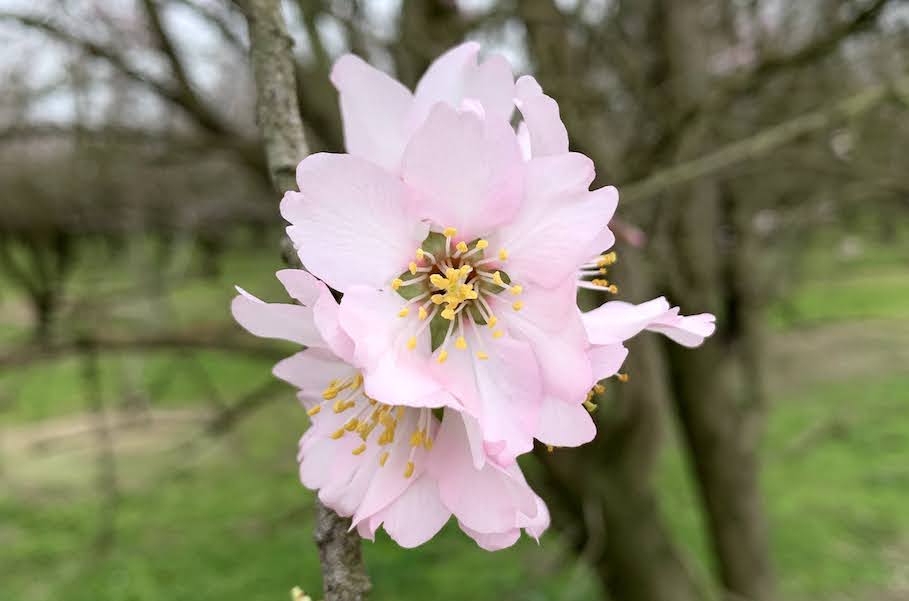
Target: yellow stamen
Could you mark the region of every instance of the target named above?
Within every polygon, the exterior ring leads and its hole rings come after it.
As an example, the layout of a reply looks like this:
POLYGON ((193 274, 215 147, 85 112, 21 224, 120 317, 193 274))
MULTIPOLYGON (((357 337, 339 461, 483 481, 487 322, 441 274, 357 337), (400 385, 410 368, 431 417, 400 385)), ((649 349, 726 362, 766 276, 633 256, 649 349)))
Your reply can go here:
POLYGON ((456 248, 459 252, 464 253, 468 251, 468 246, 463 240, 456 245, 456 248))
POLYGON ((418 260, 422 260, 424 258, 425 252, 422 248, 418 248, 416 251, 416 257, 418 260))
POLYGON ((414 469, 415 467, 413 462, 412 461, 408 461, 404 472, 404 476, 405 478, 409 478, 413 475, 414 469))
POLYGON ((352 418, 344 427, 347 431, 352 432, 356 429, 359 424, 359 422, 357 418, 352 418))
POLYGON ((412 275, 416 275, 417 269, 417 264, 414 262, 410 262, 408 266, 409 271, 412 275))
POLYGON ((481 360, 486 360, 490 357, 484 352, 480 351, 476 353, 477 358, 481 360))
POLYGON ((586 409, 587 409, 589 413, 593 413, 597 410, 598 406, 597 404, 590 400, 585 400, 583 404, 586 409))
POLYGON ((597 264, 598 267, 605 267, 614 264, 617 260, 617 256, 615 252, 610 252, 609 254, 603 255, 598 259, 597 264))
POLYGON ((424 439, 424 446, 427 450, 431 450, 433 446, 433 441, 431 437, 427 435, 424 439))
POLYGON ((391 287, 392 285, 393 290, 397 290, 402 286, 404 282, 399 278, 394 278, 396 279, 392 280, 391 287))
POLYGON ((357 456, 363 453, 366 449, 366 444, 364 443, 352 450, 352 454, 357 456))
POLYGON ((438 305, 442 304, 445 300, 444 296, 440 294, 435 294, 431 296, 431 300, 433 304, 438 305))
POLYGON ((512 304, 513 311, 519 311, 522 309, 523 305, 522 301, 517 301, 512 304))
POLYGON ((630 378, 628 374, 626 373, 620 373, 616 376, 619 381, 623 383, 628 382, 630 378))
POLYGON ((425 320, 427 317, 427 312, 425 308, 421 306, 418 310, 418 318, 421 320, 425 320))
POLYGON ((465 339, 463 336, 459 336, 456 341, 455 343, 455 347, 460 350, 463 350, 467 348, 467 344, 465 339))
POLYGON ((547 452, 552 453, 554 450, 554 446, 552 445, 547 445, 547 452))
POLYGON ((404 306, 398 313, 398 316, 402 318, 406 317, 409 313, 409 307, 404 306))
POLYGON ((604 386, 600 384, 596 384, 593 388, 594 392, 597 394, 602 394, 606 391, 604 386))
POLYGON ((408 350, 414 350, 417 343, 416 338, 417 337, 411 336, 407 342, 407 346, 408 350))
POLYGON ((317 414, 321 411, 321 405, 316 405, 307 411, 307 414, 311 417, 317 414))
POLYGON ((421 445, 423 441, 423 433, 420 429, 416 431, 414 431, 410 439, 410 445, 413 447, 417 447, 421 445))
POLYGON ((498 321, 496 316, 492 315, 490 315, 487 322, 487 327, 491 329, 495 327, 498 321))
POLYGON ((494 272, 492 278, 495 284, 502 287, 506 286, 503 280, 499 271, 495 271, 497 272, 494 272))
POLYGON ((455 316, 454 310, 449 306, 448 308, 444 309, 441 313, 442 317, 450 321, 454 320, 455 316))
POLYGON ((448 356, 448 354, 447 350, 442 350, 437 359, 437 363, 441 364, 445 362, 448 356))
POLYGON ((429 279, 431 284, 439 289, 446 289, 450 284, 450 280, 438 274, 432 274, 429 279))
POLYGON ((389 452, 388 451, 384 451, 380 456, 379 461, 380 466, 384 467, 384 466, 387 461, 389 456, 389 452))
POLYGON ((498 339, 504 336, 504 332, 501 330, 495 330, 492 335, 494 339, 498 339))
POLYGON ((488 246, 488 241, 484 239, 479 239, 481 240, 478 240, 475 246, 476 249, 483 250, 487 248, 488 246))
POLYGON ((444 229, 442 233, 445 237, 449 238, 455 236, 457 233, 457 229, 453 227, 448 227, 444 229))
POLYGON ((335 440, 339 439, 345 434, 345 430, 344 428, 340 428, 331 435, 331 438, 335 440))
POLYGON ((521 294, 523 290, 522 286, 518 285, 515 285, 510 288, 510 293, 513 295, 519 295, 521 294))

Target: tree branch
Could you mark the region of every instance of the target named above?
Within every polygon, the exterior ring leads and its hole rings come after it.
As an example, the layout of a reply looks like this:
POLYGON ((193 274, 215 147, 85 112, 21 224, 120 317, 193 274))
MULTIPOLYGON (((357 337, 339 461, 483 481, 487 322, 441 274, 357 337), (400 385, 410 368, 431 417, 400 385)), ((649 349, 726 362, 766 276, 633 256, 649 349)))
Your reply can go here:
MULTIPOLYGON (((307 153, 294 76, 295 67, 291 49, 292 42, 288 34, 282 13, 280 0, 245 0, 240 3, 246 15, 249 29, 251 60, 257 91, 257 120, 265 140, 267 160, 274 185, 279 192, 295 189, 294 173, 297 164, 307 153)), ((350 520, 340 517, 317 501, 317 523, 314 537, 319 550, 326 601, 365 601, 370 589, 370 583, 362 560, 360 538, 356 532, 349 532, 350 520)))
POLYGON ((706 155, 659 171, 641 180, 626 184, 621 187, 623 200, 633 201, 650 197, 674 187, 720 171, 740 163, 765 157, 776 150, 804 136, 825 130, 840 120, 858 117, 877 107, 886 100, 904 94, 909 87, 909 75, 889 84, 873 86, 828 107, 801 115, 746 138, 721 147, 706 155))

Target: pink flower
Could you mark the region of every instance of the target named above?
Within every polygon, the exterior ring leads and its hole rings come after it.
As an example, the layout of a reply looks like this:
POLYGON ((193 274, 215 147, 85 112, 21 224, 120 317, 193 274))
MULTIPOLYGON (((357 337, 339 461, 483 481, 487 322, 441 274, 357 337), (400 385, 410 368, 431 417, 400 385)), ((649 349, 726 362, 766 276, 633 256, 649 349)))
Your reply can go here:
POLYGON ((479 422, 487 453, 504 467, 532 447, 533 437, 577 445, 593 436, 589 428, 580 433, 569 420, 547 419, 564 413, 555 401, 580 404, 595 379, 586 336, 575 302, 575 274, 588 257, 614 242, 607 225, 617 205, 617 191, 610 187, 589 191, 595 168, 586 156, 568 152, 568 140, 555 104, 529 76, 514 82, 509 65, 499 56, 477 63, 478 45, 469 42, 448 52, 432 65, 413 92, 351 55, 338 60, 331 77, 339 90, 348 154, 316 154, 302 161, 296 173, 301 192, 287 192, 281 204, 282 215, 292 224, 287 229, 307 270, 344 294, 340 310, 340 326, 353 340, 352 362, 364 369, 366 393, 374 399, 417 407, 455 397, 461 409, 479 422), (523 114, 522 143, 509 120, 516 104, 523 114), (552 425, 564 423, 564 432, 552 425))
POLYGON ((321 501, 343 516, 352 516, 352 524, 363 537, 372 539, 380 526, 404 548, 426 543, 454 514, 461 528, 485 549, 494 550, 513 545, 523 529, 536 538, 548 527, 549 517, 544 503, 530 489, 517 465, 504 468, 486 459, 476 421, 451 408, 459 405, 453 398, 426 398, 420 407, 381 403, 365 394, 363 373, 348 362, 354 351, 350 340, 338 326, 338 306, 326 286, 302 270, 284 270, 277 273, 290 295, 303 304, 268 304, 243 291, 233 300, 232 311, 239 324, 255 335, 290 340, 310 347, 276 364, 274 374, 300 389, 298 396, 311 417, 312 424, 300 441, 298 460, 302 484, 318 492, 321 501), (442 404, 450 406, 441 413, 430 408, 442 404))

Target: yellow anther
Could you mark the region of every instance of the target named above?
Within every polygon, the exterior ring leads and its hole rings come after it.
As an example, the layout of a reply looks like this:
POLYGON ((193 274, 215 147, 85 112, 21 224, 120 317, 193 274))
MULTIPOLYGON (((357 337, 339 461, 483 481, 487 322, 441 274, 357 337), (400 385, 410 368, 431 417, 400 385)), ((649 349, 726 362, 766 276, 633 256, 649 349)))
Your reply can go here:
POLYGON ((494 339, 498 339, 504 336, 504 332, 501 330, 495 330, 492 335, 494 339))
POLYGON ((445 237, 449 238, 455 236, 457 233, 457 229, 453 227, 448 227, 444 229, 442 233, 445 237))
POLYGON ((597 262, 597 267, 605 267, 614 264, 617 260, 617 256, 615 252, 610 252, 610 253, 600 256, 597 262))
POLYGON ((424 446, 427 450, 431 450, 433 446, 433 441, 431 437, 427 435, 426 435, 424 439, 424 446))
POLYGON ((421 306, 418 310, 418 318, 421 320, 425 320, 427 317, 427 312, 425 308, 421 306))
POLYGON ((418 248, 416 251, 416 257, 418 260, 422 260, 424 258, 425 252, 422 248, 418 248))
POLYGON ((339 439, 345 434, 345 430, 343 427, 335 431, 331 436, 331 438, 335 440, 339 439))
POLYGON ((610 285, 607 289, 610 293, 615 294, 619 293, 618 292, 618 289, 616 285, 612 284, 614 285, 610 285))
POLYGON ((497 317, 493 315, 490 315, 487 321, 487 327, 491 329, 495 327, 498 321, 497 317))
POLYGON ((449 305, 449 307, 441 311, 441 316, 445 319, 451 321, 455 319, 455 313, 453 309, 449 305))
POLYGON ((626 373, 618 373, 616 377, 620 382, 624 383, 629 381, 629 375, 626 373))
POLYGON ((347 431, 352 432, 356 429, 359 424, 359 422, 357 418, 352 418, 344 427, 347 431))
POLYGON ((610 285, 608 281, 604 279, 594 279, 590 282, 595 286, 607 288, 610 285))
POLYGON ((394 278, 396 279, 392 280, 391 287, 392 285, 393 290, 397 290, 405 283, 399 278, 394 278))
POLYGON ((398 313, 398 316, 402 318, 406 317, 409 313, 409 307, 404 306, 398 313))
POLYGON ((460 275, 460 271, 450 267, 445 270, 445 277, 451 282, 457 280, 460 275))
POLYGON ((476 353, 476 357, 481 360, 486 360, 490 357, 484 352, 480 351, 476 353))
POLYGON ((339 399, 333 404, 333 409, 334 413, 342 413, 351 406, 356 404, 352 402, 349 406, 343 399, 339 399))
POLYGON ((513 295, 520 295, 523 291, 523 287, 519 285, 515 285, 510 288, 510 293, 513 295))
POLYGON ((410 444, 413 448, 421 445, 423 441, 423 432, 420 430, 418 430, 413 432, 410 439, 410 444))
POLYGON ((389 452, 387 451, 383 451, 385 452, 382 452, 379 458, 379 462, 380 466, 384 466, 387 461, 389 456, 389 452))
POLYGON ((413 475, 415 466, 413 462, 412 461, 408 461, 404 472, 404 476, 405 478, 409 478, 413 475))
POLYGON ((445 300, 444 296, 440 294, 435 294, 431 296, 431 300, 433 304, 438 305, 442 304, 445 300))
POLYGON ((476 249, 483 250, 487 248, 488 246, 488 241, 484 239, 479 239, 481 240, 478 240, 475 246, 476 249))
POLYGON ((325 400, 331 400, 335 398, 338 394, 338 390, 332 387, 329 387, 324 390, 321 397, 325 400))
POLYGON ((552 453, 554 450, 554 446, 552 445, 547 445, 547 452, 552 453))
POLYGON ((461 276, 461 277, 465 277, 470 273, 471 273, 473 269, 471 265, 467 264, 463 265, 459 268, 459 269, 461 276))
POLYGON ((364 443, 352 450, 352 454, 355 455, 359 455, 363 453, 366 449, 366 444, 364 443))
POLYGON ((497 272, 494 272, 492 278, 494 283, 498 285, 503 287, 505 286, 505 282, 503 280, 499 271, 495 271, 497 272))
POLYGON ((506 261, 508 258, 508 253, 506 249, 503 248, 499 250, 498 257, 501 261, 506 261))
POLYGON ((437 363, 441 364, 445 362, 448 356, 448 354, 447 350, 442 350, 439 355, 437 359, 437 363))
POLYGON ((410 262, 408 266, 409 271, 412 275, 416 275, 417 269, 417 264, 414 262, 410 262))
POLYGON ((522 301, 515 301, 512 305, 513 310, 515 311, 519 311, 522 309, 523 305, 522 301))
POLYGON ((456 248, 459 252, 464 253, 468 252, 468 247, 466 243, 463 241, 457 243, 456 248))
POLYGON ((604 386, 600 384, 596 384, 595 386, 594 384, 593 391, 597 394, 602 394, 606 391, 604 386))
POLYGON ((583 404, 589 413, 593 413, 597 410, 598 406, 597 404, 590 400, 585 400, 583 404))
POLYGON ((416 338, 417 337, 411 336, 407 342, 407 346, 408 350, 414 350, 417 343, 416 338))
POLYGON ((310 417, 315 415, 319 413, 321 410, 321 405, 316 405, 307 411, 307 413, 310 417))
POLYGON ((460 350, 463 350, 467 348, 467 344, 465 339, 463 336, 459 336, 456 341, 455 343, 455 347, 460 350))

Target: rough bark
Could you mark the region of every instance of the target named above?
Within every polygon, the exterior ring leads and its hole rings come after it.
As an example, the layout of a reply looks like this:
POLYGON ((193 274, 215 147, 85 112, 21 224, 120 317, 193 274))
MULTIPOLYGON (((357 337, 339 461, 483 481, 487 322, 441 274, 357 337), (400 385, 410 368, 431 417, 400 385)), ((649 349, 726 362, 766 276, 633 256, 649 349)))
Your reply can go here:
MULTIPOLYGON (((307 153, 297 94, 294 63, 291 51, 292 45, 281 10, 281 0, 246 0, 241 5, 247 18, 249 29, 251 62, 257 90, 257 121, 263 136, 269 170, 275 188, 280 192, 295 189, 295 170, 298 163, 307 153)), ((316 500, 317 518, 315 538, 319 551, 326 601, 360 601, 366 599, 370 588, 370 584, 360 552, 360 539, 357 533, 349 531, 350 520, 342 518, 316 500)))

